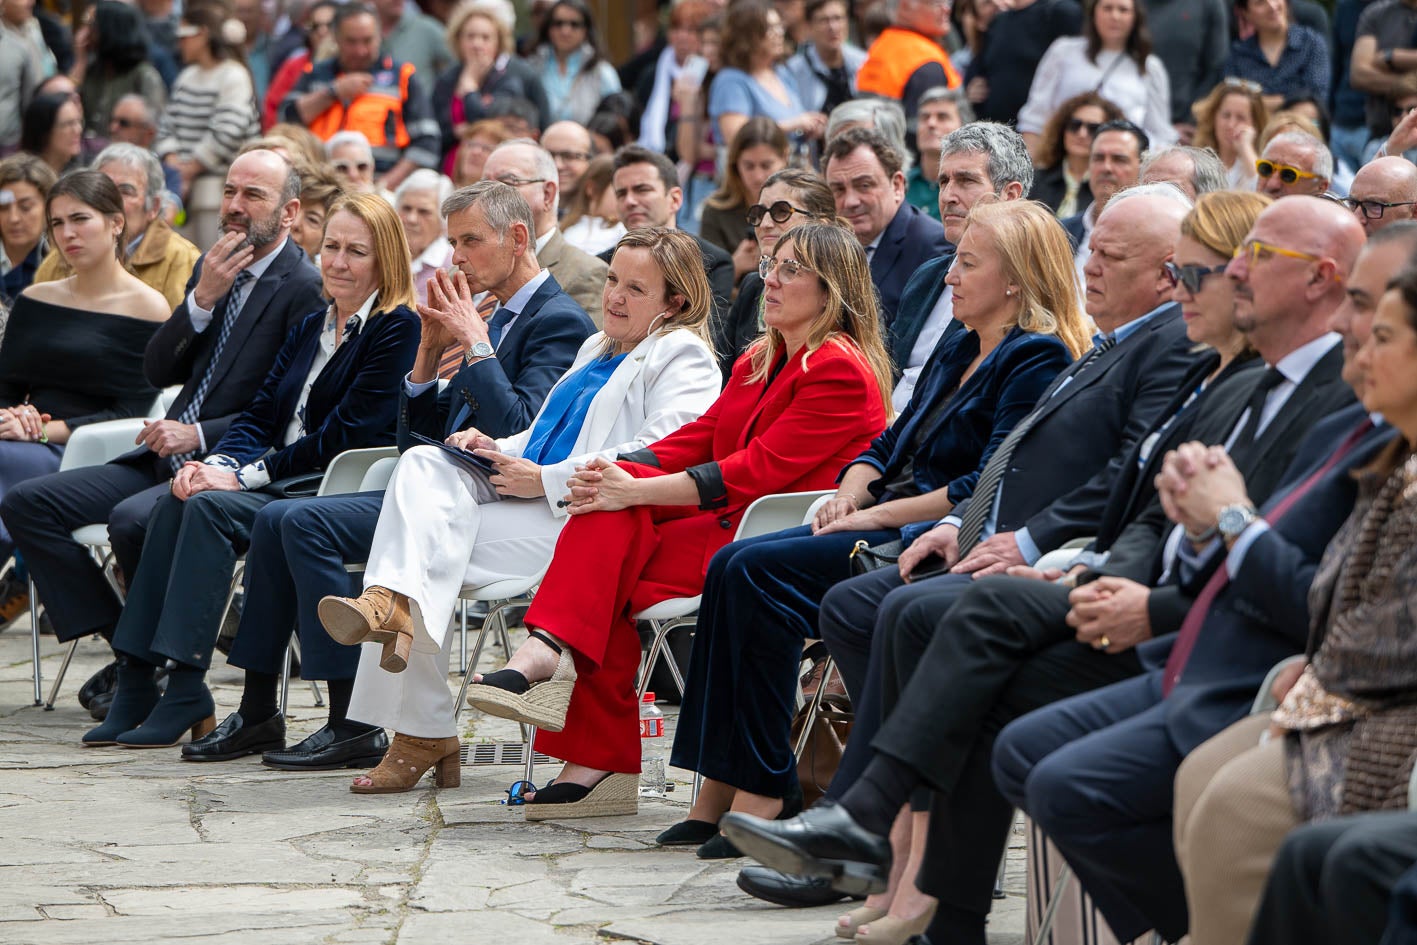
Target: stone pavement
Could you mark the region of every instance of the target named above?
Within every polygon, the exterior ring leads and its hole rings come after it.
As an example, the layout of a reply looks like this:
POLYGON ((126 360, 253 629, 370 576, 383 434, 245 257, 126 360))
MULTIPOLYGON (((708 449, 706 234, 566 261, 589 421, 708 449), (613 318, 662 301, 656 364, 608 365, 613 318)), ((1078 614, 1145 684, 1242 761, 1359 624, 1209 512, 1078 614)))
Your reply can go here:
MULTIPOLYGON (((685 815, 689 793, 688 774, 671 769, 677 788, 667 798, 642 801, 638 816, 532 824, 496 801, 520 769, 510 766, 464 766, 461 788, 437 791, 428 780, 407 795, 352 796, 346 788, 353 771, 295 774, 264 769, 256 758, 206 766, 180 762, 178 749, 144 751, 81 747, 78 738, 92 723, 74 699, 78 686, 106 660, 107 648, 95 641, 82 642, 53 712, 32 707, 27 620, 0 635, 0 944, 23 945, 150 943, 330 943, 507 943, 541 945, 626 941, 670 945, 803 945, 832 942, 831 927, 841 907, 789 911, 750 899, 733 885, 740 861, 700 862, 691 848, 655 849, 653 836, 685 815)), ((1005 884, 1009 896, 993 910, 991 945, 1015 945, 1023 940, 1022 840, 1016 836, 1005 884)), ((323 724, 308 686, 297 681, 291 687, 291 742, 323 724)), ((466 740, 515 739, 516 726, 466 710, 461 718, 466 740)), ((239 702, 240 672, 222 664, 210 674, 221 717, 239 702)), ((42 644, 46 689, 59 665, 61 649, 50 636, 42 644)), ((555 774, 552 766, 541 766, 537 780, 555 774)), ((665 705, 669 733, 675 710, 665 705)))

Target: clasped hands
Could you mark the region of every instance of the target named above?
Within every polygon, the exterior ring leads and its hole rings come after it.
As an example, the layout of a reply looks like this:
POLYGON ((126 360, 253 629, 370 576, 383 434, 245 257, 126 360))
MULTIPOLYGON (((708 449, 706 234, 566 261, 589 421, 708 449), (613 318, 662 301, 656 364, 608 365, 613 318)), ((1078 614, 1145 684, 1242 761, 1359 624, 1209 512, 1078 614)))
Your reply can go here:
POLYGON ((1182 526, 1189 535, 1200 535, 1215 527, 1221 510, 1230 505, 1251 505, 1243 476, 1221 446, 1208 446, 1199 442, 1188 442, 1167 454, 1154 481, 1163 508, 1170 520, 1182 526))
POLYGON ((579 515, 597 511, 617 511, 636 505, 635 488, 638 480, 619 466, 607 459, 596 457, 586 464, 577 467, 574 476, 566 482, 569 490, 563 501, 569 515, 579 515))
POLYGON ((210 491, 240 491, 241 487, 235 472, 225 467, 194 461, 188 461, 178 470, 171 483, 171 492, 179 501, 184 501, 201 492, 210 491))
POLYGON ((37 408, 30 404, 22 404, 9 408, 0 408, 0 439, 8 440, 39 442, 44 432, 44 424, 51 420, 51 416, 40 412, 37 408))
POLYGON ((486 321, 478 312, 465 274, 460 270, 454 270, 452 274, 440 269, 435 272, 427 287, 427 303, 416 306, 421 322, 420 346, 441 353, 454 344, 460 343, 469 350, 479 342, 490 342, 486 321))

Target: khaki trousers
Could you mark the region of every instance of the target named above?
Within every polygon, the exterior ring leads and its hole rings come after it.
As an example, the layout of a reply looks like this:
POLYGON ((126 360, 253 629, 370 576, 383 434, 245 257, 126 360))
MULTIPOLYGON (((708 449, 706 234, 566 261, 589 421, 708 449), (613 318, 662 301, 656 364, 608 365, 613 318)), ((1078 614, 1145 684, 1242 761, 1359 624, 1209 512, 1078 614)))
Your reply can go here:
POLYGON ((1287 790, 1282 739, 1258 743, 1269 722, 1269 713, 1261 713, 1236 723, 1193 751, 1179 768, 1175 786, 1175 849, 1187 891, 1191 945, 1239 945, 1245 941, 1276 853, 1285 836, 1298 824, 1287 790))

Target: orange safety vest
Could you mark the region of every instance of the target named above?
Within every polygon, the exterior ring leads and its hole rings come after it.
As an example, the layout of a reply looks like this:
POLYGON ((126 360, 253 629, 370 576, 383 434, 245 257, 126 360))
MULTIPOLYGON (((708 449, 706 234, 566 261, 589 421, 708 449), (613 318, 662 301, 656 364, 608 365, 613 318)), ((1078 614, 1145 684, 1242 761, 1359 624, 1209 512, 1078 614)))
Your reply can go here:
POLYGON ((309 123, 309 129, 324 142, 339 131, 351 130, 363 133, 373 148, 407 148, 411 139, 404 122, 403 109, 407 100, 409 79, 416 69, 411 63, 400 63, 395 71, 393 60, 387 57, 373 73, 374 80, 369 89, 346 106, 337 101, 309 123))
POLYGON ((939 62, 945 73, 948 87, 954 89, 961 85, 962 79, 948 57, 938 44, 920 33, 897 27, 890 27, 883 31, 868 49, 868 57, 857 73, 856 82, 859 92, 900 100, 911 76, 922 66, 930 62, 939 62))

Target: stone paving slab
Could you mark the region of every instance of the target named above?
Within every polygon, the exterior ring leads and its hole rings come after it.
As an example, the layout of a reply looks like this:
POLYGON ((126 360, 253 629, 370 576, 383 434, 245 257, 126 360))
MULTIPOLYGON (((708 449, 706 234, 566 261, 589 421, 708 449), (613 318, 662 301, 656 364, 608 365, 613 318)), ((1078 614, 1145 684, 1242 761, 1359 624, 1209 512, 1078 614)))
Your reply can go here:
MULTIPOLYGON (((146 751, 82 748, 77 739, 93 724, 74 699, 79 685, 107 660, 107 648, 94 640, 81 643, 52 713, 32 706, 28 628, 23 622, 0 635, 0 944, 9 945, 188 943, 207 945, 448 945, 465 942, 525 945, 598 945, 615 941, 665 945, 827 945, 840 907, 789 911, 747 898, 733 884, 741 861, 699 861, 691 849, 654 848, 655 834, 683 817, 690 797, 689 773, 671 769, 676 789, 664 799, 644 799, 636 816, 526 824, 517 810, 497 803, 521 769, 513 766, 464 766, 461 788, 437 791, 429 780, 407 795, 353 796, 347 789, 353 771, 300 774, 263 769, 254 758, 219 764, 183 763, 177 749, 146 751)), ((990 945, 1021 944, 1023 924, 1021 836, 1010 855, 1005 900, 997 904, 991 924, 990 945)), ((323 724, 309 686, 292 682, 289 739, 294 742, 323 724)), ((465 740, 516 740, 517 726, 466 710, 460 720, 465 740)), ((221 664, 209 676, 222 715, 239 702, 241 673, 221 664)), ((42 638, 46 691, 63 653, 53 638, 42 638)), ((666 706, 666 731, 671 736, 676 712, 666 706)), ((554 767, 540 766, 537 781, 554 774, 554 767)))

